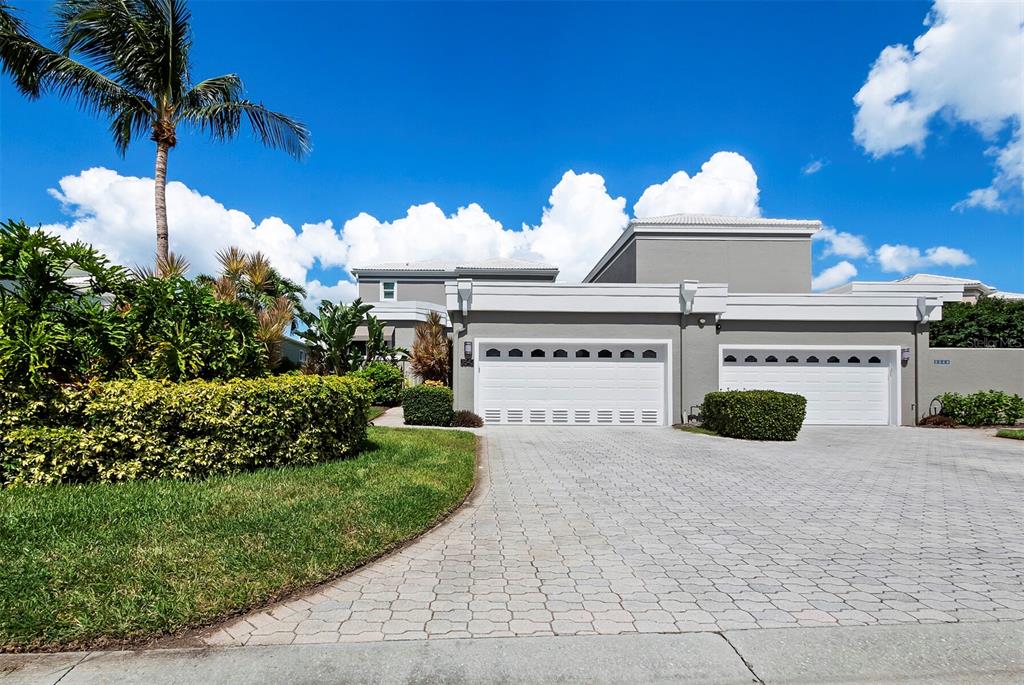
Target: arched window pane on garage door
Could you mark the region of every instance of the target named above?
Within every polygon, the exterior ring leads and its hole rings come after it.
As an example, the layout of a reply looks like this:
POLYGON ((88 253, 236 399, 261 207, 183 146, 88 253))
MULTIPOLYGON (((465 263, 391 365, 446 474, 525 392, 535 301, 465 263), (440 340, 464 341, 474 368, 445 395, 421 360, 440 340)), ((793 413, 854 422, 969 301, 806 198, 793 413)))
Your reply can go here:
POLYGON ((620 351, 620 358, 626 358, 630 359, 635 358, 635 353, 631 350, 627 350, 620 351))
POLYGON ((565 358, 568 356, 566 350, 562 349, 558 349, 553 352, 553 357, 558 358, 565 358))
POLYGON ((816 356, 812 355, 807 358, 806 362, 809 363, 819 363, 819 359, 816 356))
POLYGON ((733 355, 726 355, 724 359, 725 364, 726 363, 735 363, 737 358, 733 355))
POLYGON ((756 357, 752 355, 749 355, 745 357, 744 362, 749 363, 755 363, 758 361, 756 357))
POLYGON ((612 354, 610 350, 604 349, 599 351, 597 356, 600 358, 611 358, 612 354))
POLYGON ((641 354, 644 359, 656 359, 657 355, 656 351, 648 349, 641 354))
POLYGON ((774 356, 774 355, 770 355, 765 358, 765 362, 768 363, 777 363, 778 361, 777 357, 774 356))
POLYGON ((881 362, 880 358, 876 356, 873 356, 869 358, 868 363, 873 364, 880 364, 881 362))
POLYGON ((799 361, 797 357, 792 355, 791 355, 787 357, 786 362, 789 363, 798 363, 799 361))
POLYGON ((575 357, 580 358, 590 358, 590 352, 585 349, 580 349, 575 352, 575 357))
POLYGON ((538 348, 531 351, 531 358, 545 357, 546 355, 544 350, 538 348))
POLYGON ((490 358, 495 357, 500 357, 500 351, 494 348, 491 348, 486 351, 485 356, 490 358))
POLYGON ((853 364, 858 364, 860 363, 860 359, 856 356, 851 356, 847 361, 848 363, 853 364))
POLYGON ((517 348, 514 348, 509 351, 508 356, 510 357, 519 358, 523 356, 523 351, 517 348))
POLYGON ((836 364, 840 362, 839 358, 835 356, 831 356, 827 359, 827 363, 832 364, 836 364))

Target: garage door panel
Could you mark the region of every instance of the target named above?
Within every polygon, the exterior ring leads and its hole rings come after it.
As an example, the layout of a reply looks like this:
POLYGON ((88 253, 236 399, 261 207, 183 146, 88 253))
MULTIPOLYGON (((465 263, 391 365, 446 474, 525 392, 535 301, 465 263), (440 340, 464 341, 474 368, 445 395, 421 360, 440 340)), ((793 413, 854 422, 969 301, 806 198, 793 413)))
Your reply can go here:
POLYGON ((558 361, 517 360, 513 361, 479 361, 477 365, 477 407, 484 419, 490 423, 574 425, 662 425, 666 422, 665 364, 660 361, 626 361, 619 359, 574 361, 570 359, 558 361))
MULTIPOLYGON (((754 362, 725 363, 721 368, 720 389, 768 389, 799 394, 807 398, 807 424, 885 425, 890 423, 893 374, 891 364, 870 365, 859 363, 842 362, 838 364, 828 364, 823 361, 831 354, 827 350, 816 353, 823 363, 809 364, 754 362)), ((850 358, 849 353, 834 351, 843 361, 850 358)), ((784 359, 787 351, 772 351, 780 359, 784 359)), ((733 353, 736 358, 745 359, 746 351, 742 355, 733 353)), ((768 353, 758 355, 762 360, 768 353)), ((888 354, 881 352, 884 358, 889 358, 888 354)))

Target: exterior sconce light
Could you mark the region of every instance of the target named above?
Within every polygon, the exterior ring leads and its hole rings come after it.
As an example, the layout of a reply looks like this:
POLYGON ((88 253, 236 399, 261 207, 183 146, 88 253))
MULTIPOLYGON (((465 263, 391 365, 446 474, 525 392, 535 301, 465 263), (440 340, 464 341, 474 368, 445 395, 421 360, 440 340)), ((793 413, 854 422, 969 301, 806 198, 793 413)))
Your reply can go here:
POLYGON ((464 367, 473 367, 473 345, 471 341, 464 341, 463 346, 463 358, 460 362, 460 365, 464 367))
POLYGON ((910 348, 906 347, 901 347, 901 363, 903 367, 907 366, 911 356, 911 352, 910 348))
POLYGON ((697 321, 699 328, 703 328, 706 324, 706 318, 702 317, 699 317, 697 321))

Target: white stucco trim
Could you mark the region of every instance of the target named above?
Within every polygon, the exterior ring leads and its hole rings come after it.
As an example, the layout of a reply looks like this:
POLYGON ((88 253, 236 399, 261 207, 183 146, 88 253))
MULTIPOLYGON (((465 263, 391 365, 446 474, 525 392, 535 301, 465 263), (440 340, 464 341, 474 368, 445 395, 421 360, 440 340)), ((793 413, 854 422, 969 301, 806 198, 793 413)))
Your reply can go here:
MULTIPOLYGON (((876 352, 885 354, 890 370, 890 425, 897 426, 902 425, 902 384, 901 345, 825 345, 802 344, 793 345, 783 344, 720 344, 718 351, 718 377, 720 385, 726 350, 796 350, 811 351, 876 352)), ((914 363, 921 363, 918 358, 914 363)))
POLYGON ((725 310, 721 318, 727 320, 806 321, 893 321, 924 322, 941 320, 941 303, 939 298, 898 295, 877 294, 871 295, 848 293, 840 294, 828 293, 778 294, 744 293, 729 293, 725 310))
POLYGON ((854 281, 832 289, 828 290, 827 294, 889 295, 922 297, 938 299, 944 302, 958 302, 963 300, 965 287, 962 283, 929 284, 917 283, 854 281))
MULTIPOLYGON (((578 345, 597 346, 602 345, 615 346, 630 345, 665 346, 665 374, 664 383, 665 387, 663 415, 665 419, 664 425, 671 425, 673 418, 673 351, 672 339, 668 338, 657 339, 609 338, 570 338, 524 337, 501 338, 479 337, 473 339, 473 358, 477 363, 481 360, 480 347, 485 344, 521 344, 525 346, 532 343, 538 345, 578 345)), ((479 366, 473 365, 473 399, 474 413, 480 414, 479 399, 479 366)))
POLYGON ((564 312, 617 313, 681 313, 683 309, 682 285, 678 284, 573 284, 547 283, 495 283, 483 281, 446 281, 446 298, 449 311, 463 310, 468 300, 470 311, 564 312))
POLYGON ((450 322, 447 308, 443 305, 428 302, 416 301, 389 301, 374 303, 369 313, 383 321, 408 321, 425 322, 430 312, 435 312, 439 314, 444 325, 450 327, 450 322))

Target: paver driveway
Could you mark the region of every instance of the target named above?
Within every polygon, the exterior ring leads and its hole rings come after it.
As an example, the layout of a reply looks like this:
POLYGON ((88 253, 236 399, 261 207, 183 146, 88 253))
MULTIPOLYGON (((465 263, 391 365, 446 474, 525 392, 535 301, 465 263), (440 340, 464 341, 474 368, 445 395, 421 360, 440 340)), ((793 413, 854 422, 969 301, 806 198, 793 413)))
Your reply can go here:
POLYGON ((305 596, 230 623, 204 638, 211 644, 262 644, 512 635, 690 631, 809 625, 1024 620, 1024 444, 967 431, 882 428, 806 428, 795 444, 760 444, 687 434, 668 429, 496 427, 485 430, 486 451, 481 495, 448 522, 400 552, 305 596))

